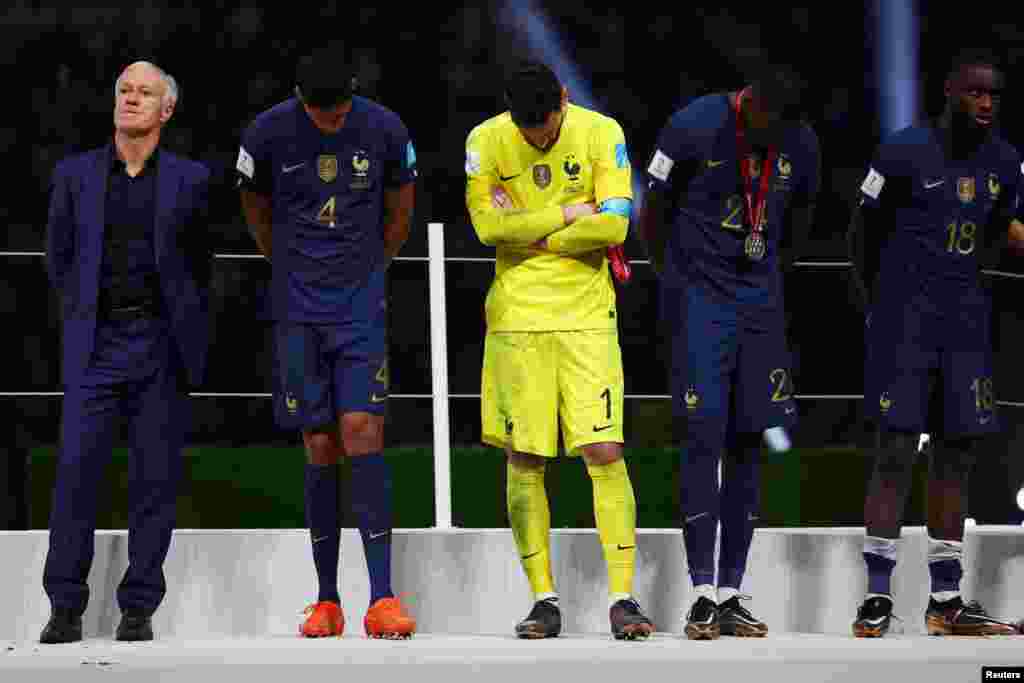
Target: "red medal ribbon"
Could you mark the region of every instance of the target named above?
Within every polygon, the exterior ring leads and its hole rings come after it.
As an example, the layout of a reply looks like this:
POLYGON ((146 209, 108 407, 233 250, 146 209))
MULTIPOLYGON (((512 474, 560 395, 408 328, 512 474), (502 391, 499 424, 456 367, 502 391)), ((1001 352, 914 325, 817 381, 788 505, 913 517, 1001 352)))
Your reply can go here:
POLYGON ((760 185, 756 200, 752 195, 752 189, 750 149, 746 139, 745 126, 742 115, 742 102, 749 94, 751 88, 747 87, 736 95, 734 102, 734 108, 736 116, 736 129, 737 151, 739 156, 741 175, 746 203, 747 218, 754 233, 758 233, 762 230, 770 177, 774 168, 777 151, 775 145, 770 145, 761 169, 760 185))

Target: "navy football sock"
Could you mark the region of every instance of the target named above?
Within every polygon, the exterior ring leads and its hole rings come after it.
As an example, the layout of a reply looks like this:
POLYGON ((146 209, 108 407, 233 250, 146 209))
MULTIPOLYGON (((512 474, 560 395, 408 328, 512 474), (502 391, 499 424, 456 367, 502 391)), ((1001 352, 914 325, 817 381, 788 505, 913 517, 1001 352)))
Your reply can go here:
POLYGON ((319 584, 319 594, 318 601, 331 601, 340 603, 337 580, 340 542, 340 529, 339 492, 340 470, 338 465, 307 464, 305 470, 305 505, 307 525, 310 530, 313 557, 319 584))
POLYGON ((929 571, 931 578, 931 593, 936 599, 947 600, 959 592, 961 579, 963 574, 962 565, 964 526, 970 475, 974 465, 976 440, 972 439, 937 440, 929 463, 928 498, 929 571))
POLYGON ((868 576, 868 583, 867 594, 872 595, 891 595, 891 579, 897 561, 899 549, 899 539, 879 537, 869 535, 864 538, 862 555, 864 560, 868 576))
POLYGON ((937 594, 950 594, 959 593, 961 580, 963 575, 961 560, 963 553, 963 541, 934 539, 929 534, 928 563, 931 580, 931 592, 933 596, 937 594))
POLYGON ((683 519, 683 533, 689 571, 694 586, 715 584, 715 570, 714 555, 719 517, 719 496, 718 463, 720 448, 710 445, 721 441, 711 438, 712 425, 690 421, 688 444, 681 449, 681 504, 683 519))
POLYGON ((757 433, 737 435, 723 463, 722 470, 721 503, 721 536, 718 579, 718 586, 739 589, 743 578, 753 534, 758 520, 760 487, 759 483, 759 463, 761 455, 761 435, 757 433))
POLYGON ((393 597, 391 582, 392 484, 389 467, 381 452, 348 458, 351 464, 351 503, 363 542, 371 588, 370 605, 383 597, 393 597))

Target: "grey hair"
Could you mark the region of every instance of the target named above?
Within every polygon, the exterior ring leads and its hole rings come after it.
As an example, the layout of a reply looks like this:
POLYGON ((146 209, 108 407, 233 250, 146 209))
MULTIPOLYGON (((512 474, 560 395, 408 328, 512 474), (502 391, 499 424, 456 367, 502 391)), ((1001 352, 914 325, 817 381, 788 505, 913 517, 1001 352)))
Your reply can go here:
MULTIPOLYGON (((168 73, 157 65, 147 61, 141 61, 135 63, 148 65, 156 71, 164 82, 166 87, 166 91, 164 97, 170 99, 172 104, 177 103, 179 96, 179 89, 176 80, 168 73)), ((117 96, 123 72, 118 77, 115 83, 115 99, 117 96)))

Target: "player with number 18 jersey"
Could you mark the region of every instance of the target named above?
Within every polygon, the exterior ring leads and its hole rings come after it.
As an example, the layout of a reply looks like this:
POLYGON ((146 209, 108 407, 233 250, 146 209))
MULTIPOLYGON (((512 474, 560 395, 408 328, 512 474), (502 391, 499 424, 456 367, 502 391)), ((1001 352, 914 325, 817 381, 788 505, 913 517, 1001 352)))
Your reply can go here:
POLYGON ((865 402, 870 416, 885 423, 888 429, 956 435, 989 433, 999 428, 992 398, 991 296, 980 275, 981 261, 988 252, 994 225, 1004 226, 1013 213, 1021 185, 1021 159, 1017 151, 995 132, 967 158, 951 158, 948 153, 948 128, 922 124, 898 131, 879 146, 860 191, 863 209, 877 209, 887 229, 878 252, 878 270, 873 282, 866 283, 872 292, 866 336, 865 402), (942 413, 928 416, 929 373, 935 371, 941 377, 942 413))
POLYGON ((945 80, 946 107, 937 120, 896 131, 878 147, 860 189, 860 204, 854 208, 849 235, 861 308, 865 311, 865 412, 873 439, 873 467, 866 491, 864 557, 869 587, 852 628, 857 637, 882 637, 888 630, 893 608, 891 579, 898 557, 903 517, 922 431, 931 435, 927 488, 928 567, 932 585, 924 622, 930 635, 1005 635, 1017 632, 1013 626, 990 617, 976 601, 964 601, 960 594, 964 527, 969 476, 983 436, 999 429, 993 382, 990 291, 980 271, 997 260, 1004 246, 1019 244, 1024 227, 1018 216, 1022 178, 1021 155, 996 132, 1004 75, 991 54, 969 50, 955 57, 945 80))

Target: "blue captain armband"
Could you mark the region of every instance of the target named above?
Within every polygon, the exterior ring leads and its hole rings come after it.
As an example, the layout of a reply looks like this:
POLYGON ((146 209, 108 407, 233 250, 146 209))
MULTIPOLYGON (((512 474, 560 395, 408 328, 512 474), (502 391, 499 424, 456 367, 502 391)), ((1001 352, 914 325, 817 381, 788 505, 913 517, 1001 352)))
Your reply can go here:
POLYGON ((630 199, 622 198, 610 198, 601 203, 598 209, 598 213, 610 213, 622 216, 628 220, 631 214, 632 202, 630 199))

